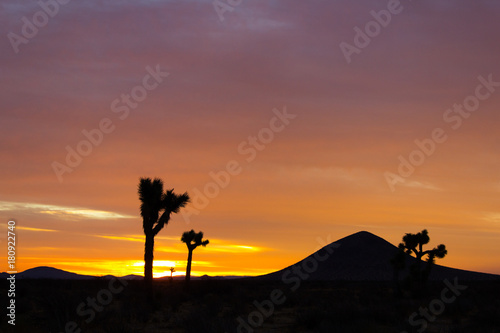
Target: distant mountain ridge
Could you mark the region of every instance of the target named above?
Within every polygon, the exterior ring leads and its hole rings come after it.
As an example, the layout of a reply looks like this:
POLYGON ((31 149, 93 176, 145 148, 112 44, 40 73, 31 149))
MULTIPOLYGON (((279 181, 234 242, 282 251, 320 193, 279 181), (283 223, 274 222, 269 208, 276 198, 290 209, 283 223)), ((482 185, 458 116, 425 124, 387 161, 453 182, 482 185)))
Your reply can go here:
MULTIPOLYGON (((337 280, 354 281, 393 281, 393 269, 390 261, 397 251, 397 247, 378 236, 366 231, 361 231, 334 242, 324 247, 315 253, 294 264, 279 271, 254 278, 264 280, 281 280, 289 275, 294 266, 301 268, 309 269, 310 273, 306 271, 308 276, 307 280, 318 281, 333 281, 337 280), (312 262, 316 260, 317 268, 313 270, 312 262), (325 257, 324 261, 317 260, 325 257)), ((461 280, 500 280, 500 275, 475 272, 441 266, 436 264, 432 269, 429 280, 437 280, 452 279, 456 277, 461 280)), ((406 260, 406 270, 400 273, 401 278, 407 274, 409 266, 417 260, 408 254, 406 260)))
MULTIPOLYGON (((393 269, 390 262, 397 250, 397 247, 378 236, 366 231, 361 231, 336 241, 326 246, 295 264, 273 273, 250 278, 258 280, 281 280, 292 271, 294 266, 307 270, 308 280, 317 281, 336 281, 340 280, 351 281, 391 281, 393 277, 393 269)), ((86 275, 82 275, 50 267, 41 266, 29 269, 17 274, 15 278, 24 279, 56 279, 75 280, 108 279, 115 278, 111 274, 101 277, 86 275)), ((500 275, 470 271, 446 267, 435 264, 429 277, 430 280, 440 280, 457 278, 463 281, 500 280, 500 275)), ((195 280, 226 279, 244 278, 244 276, 217 276, 213 277, 205 275, 200 277, 194 277, 195 280)), ((417 259, 407 254, 406 261, 406 272, 402 271, 400 277, 405 276, 409 267, 417 259)), ((136 275, 128 275, 120 278, 130 280, 142 280, 144 276, 136 275)), ((0 278, 7 278, 9 274, 0 272, 0 278)), ((173 280, 182 280, 185 276, 176 276, 173 280)), ((168 280, 169 276, 156 279, 155 280, 168 280)))
MULTIPOLYGON (((43 266, 32 268, 16 274, 16 279, 44 279, 67 280, 77 280, 108 279, 118 278, 128 280, 143 280, 143 276, 137 275, 128 275, 120 277, 116 277, 112 275, 99 276, 83 275, 51 267, 43 266)), ((192 277, 193 280, 218 279, 229 279, 242 278, 237 276, 211 276, 206 275, 198 277, 192 277)), ((4 279, 10 276, 7 272, 0 273, 0 278, 4 279)), ((183 280, 185 276, 174 276, 173 280, 183 280)), ((170 279, 170 277, 155 278, 155 280, 161 281, 170 279)))
MULTIPOLYGON (((51 267, 43 266, 39 267, 31 268, 24 271, 16 274, 16 279, 54 279, 77 280, 85 280, 94 279, 98 277, 87 275, 83 275, 51 267)), ((1 279, 10 275, 4 272, 0 274, 1 279)))

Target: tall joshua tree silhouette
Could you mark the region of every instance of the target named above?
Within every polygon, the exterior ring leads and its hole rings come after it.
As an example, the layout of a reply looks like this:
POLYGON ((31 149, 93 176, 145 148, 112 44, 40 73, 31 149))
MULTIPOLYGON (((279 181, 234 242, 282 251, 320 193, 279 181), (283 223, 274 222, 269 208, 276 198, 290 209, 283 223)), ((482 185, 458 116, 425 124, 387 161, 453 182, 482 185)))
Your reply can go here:
POLYGON ((163 181, 158 178, 151 180, 151 178, 141 178, 138 187, 138 192, 141 203, 140 209, 143 220, 143 229, 146 237, 145 242, 144 259, 145 263, 144 268, 144 281, 147 288, 152 292, 153 266, 154 257, 153 253, 154 249, 154 238, 169 221, 172 213, 176 213, 190 201, 187 192, 179 195, 174 193, 174 189, 163 191, 163 181))
POLYGON ((403 243, 399 243, 399 249, 404 251, 408 254, 415 254, 417 261, 414 267, 414 273, 420 286, 427 280, 431 269, 435 261, 435 258, 443 258, 447 255, 447 251, 445 245, 441 244, 431 250, 423 251, 423 245, 428 244, 431 238, 428 235, 428 231, 425 229, 417 234, 407 233, 403 238, 403 243), (421 268, 422 258, 427 255, 427 265, 424 273, 421 268))
POLYGON ((194 233, 196 231, 192 230, 183 233, 181 240, 182 242, 186 243, 188 250, 188 258, 186 272, 186 283, 188 284, 190 280, 192 257, 194 249, 201 245, 204 247, 209 244, 209 240, 202 240, 203 236, 203 232, 194 233))

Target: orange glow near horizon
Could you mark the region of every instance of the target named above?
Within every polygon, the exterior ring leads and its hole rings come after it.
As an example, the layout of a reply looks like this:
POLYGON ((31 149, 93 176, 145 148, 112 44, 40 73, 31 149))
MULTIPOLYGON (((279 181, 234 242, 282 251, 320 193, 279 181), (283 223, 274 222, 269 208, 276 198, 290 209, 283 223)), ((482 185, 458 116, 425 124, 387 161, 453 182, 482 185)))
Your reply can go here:
MULTIPOLYGON (((142 257, 145 236, 138 234, 125 234, 121 236, 99 235, 86 235, 78 234, 76 238, 86 238, 109 245, 98 248, 93 253, 90 249, 84 250, 87 254, 83 256, 81 250, 62 247, 23 246, 17 261, 19 271, 39 266, 49 266, 80 274, 99 276, 108 275, 123 276, 132 274, 142 276, 144 264, 142 257), (116 252, 108 255, 109 259, 99 259, 105 248, 117 248, 116 252), (127 259, 131 250, 135 259, 127 259), (76 255, 68 257, 68 252, 73 251, 76 255)), ((230 275, 235 276, 253 276, 265 274, 281 269, 304 258, 326 244, 337 240, 349 234, 347 231, 353 228, 358 228, 351 233, 365 229, 363 225, 344 226, 339 226, 345 233, 340 234, 312 237, 301 246, 295 246, 286 250, 233 242, 227 240, 211 239, 209 246, 197 248, 194 253, 192 275, 197 276, 207 275, 216 276, 230 275)), ((457 268, 493 273, 500 273, 488 266, 492 259, 485 257, 479 260, 471 249, 479 253, 491 251, 493 245, 488 240, 495 242, 497 237, 493 234, 485 238, 483 243, 464 247, 461 241, 466 234, 449 235, 443 239, 439 234, 440 229, 430 228, 431 241, 429 247, 435 246, 444 241, 451 255, 436 263, 457 268)), ((183 276, 185 272, 187 251, 184 244, 174 237, 164 236, 170 225, 165 232, 161 232, 156 238, 154 269, 153 274, 155 278, 170 276, 170 268, 175 267, 174 276, 183 276)), ((61 231, 19 226, 17 232, 19 239, 31 239, 36 242, 37 234, 51 235, 54 239, 59 239, 61 231)), ((396 245, 408 229, 404 227, 394 226, 390 227, 380 227, 371 231, 396 245), (402 231, 389 233, 387 230, 398 228, 402 231)), ((409 232, 418 232, 420 228, 415 228, 409 232)))

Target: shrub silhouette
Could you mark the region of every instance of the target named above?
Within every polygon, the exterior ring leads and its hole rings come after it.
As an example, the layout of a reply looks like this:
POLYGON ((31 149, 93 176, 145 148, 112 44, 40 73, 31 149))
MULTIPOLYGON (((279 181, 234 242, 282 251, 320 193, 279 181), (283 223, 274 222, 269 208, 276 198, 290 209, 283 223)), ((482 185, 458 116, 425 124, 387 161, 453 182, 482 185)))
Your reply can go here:
POLYGON ((190 201, 187 192, 179 195, 174 193, 173 189, 163 192, 163 181, 156 177, 153 181, 149 178, 141 178, 138 187, 138 192, 141 203, 140 209, 143 220, 143 229, 146 237, 145 242, 144 259, 145 263, 144 268, 144 282, 149 291, 152 292, 154 249, 154 238, 169 221, 172 213, 176 213, 190 201))
POLYGON ((171 273, 170 281, 174 280, 173 279, 173 274, 176 270, 175 271, 175 267, 171 267, 170 269, 171 273))
MULTIPOLYGON (((407 233, 403 238, 403 242, 399 244, 399 253, 403 251, 410 255, 414 254, 417 260, 415 264, 410 267, 410 277, 417 281, 418 287, 423 287, 429 276, 431 269, 435 262, 435 258, 443 258, 447 255, 447 251, 445 245, 441 244, 431 250, 423 251, 423 245, 428 244, 431 238, 428 235, 428 231, 425 229, 417 234, 407 233), (424 270, 422 270, 422 259, 427 255, 427 264, 424 270)), ((396 261, 392 264, 401 268, 401 259, 403 262, 405 258, 401 258, 401 254, 396 254, 397 258, 392 260, 396 261)))
POLYGON ((181 240, 182 242, 186 243, 188 250, 188 257, 187 264, 185 280, 186 278, 186 284, 188 284, 190 280, 192 257, 193 251, 200 245, 204 247, 209 243, 209 240, 202 240, 203 236, 203 232, 194 233, 196 232, 192 230, 183 233, 181 240))

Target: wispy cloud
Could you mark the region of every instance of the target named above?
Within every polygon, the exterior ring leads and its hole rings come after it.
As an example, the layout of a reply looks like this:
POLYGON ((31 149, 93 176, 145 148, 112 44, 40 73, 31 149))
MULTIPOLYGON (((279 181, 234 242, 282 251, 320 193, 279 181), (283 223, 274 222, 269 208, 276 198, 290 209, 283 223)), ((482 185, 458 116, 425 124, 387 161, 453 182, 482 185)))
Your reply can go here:
POLYGON ((406 181, 404 182, 399 184, 399 185, 408 187, 412 188, 416 188, 428 190, 439 191, 440 191, 444 190, 428 182, 410 181, 406 181))
POLYGON ((135 216, 126 215, 114 212, 105 211, 82 208, 69 207, 63 206, 31 203, 0 201, 0 211, 13 211, 19 213, 45 214, 52 215, 58 218, 65 219, 96 219, 100 220, 115 219, 120 219, 135 218, 135 216))
MULTIPOLYGON (((156 268, 163 267, 167 268, 174 267, 184 267, 187 265, 187 261, 183 260, 170 261, 160 260, 155 260, 154 263, 154 267, 156 268)), ((213 262, 203 261, 193 261, 192 264, 197 266, 208 267, 216 267, 213 262)), ((144 261, 136 261, 138 262, 134 262, 131 266, 136 267, 144 267, 144 261)))
MULTIPOLYGON (((228 240, 210 239, 210 242, 204 251, 211 252, 239 253, 246 252, 259 252, 264 250, 267 248, 245 244, 236 244, 228 240)), ((180 240, 180 238, 168 237, 162 236, 164 237, 155 237, 156 240, 164 240, 175 241, 173 246, 168 247, 164 246, 157 246, 155 249, 160 252, 171 252, 180 253, 185 252, 185 245, 180 240)), ((114 235, 95 235, 95 237, 119 241, 137 242, 144 243, 145 239, 143 235, 126 235, 122 236, 114 235)))
POLYGON ((487 221, 496 223, 500 223, 500 212, 486 212, 484 215, 483 219, 487 221))
POLYGON ((39 228, 27 227, 19 226, 15 229, 22 230, 38 232, 57 232, 58 230, 47 229, 39 228))
POLYGON ((125 236, 118 236, 100 235, 95 235, 95 237, 103 238, 107 239, 123 241, 140 242, 144 243, 144 237, 125 236))
POLYGON ((254 252, 259 252, 265 249, 262 247, 248 245, 234 244, 228 241, 214 239, 214 240, 211 239, 209 244, 206 250, 209 252, 222 252, 231 253, 254 252))
MULTIPOLYGON (((331 167, 322 168, 318 167, 309 167, 305 168, 295 168, 291 170, 294 178, 300 177, 309 180, 339 182, 351 184, 358 186, 378 186, 380 183, 380 173, 375 171, 362 168, 353 168, 331 167)), ((429 182, 413 181, 406 180, 402 183, 398 183, 399 185, 408 187, 436 191, 442 191, 442 189, 429 182)))
MULTIPOLYGON (((145 236, 143 235, 139 235, 136 234, 132 235, 95 235, 95 237, 97 237, 115 240, 125 241, 140 242, 144 242, 145 240, 145 236)), ((157 236, 156 236, 154 240, 173 240, 180 241, 180 237, 157 236)))
POLYGON ((362 168, 327 167, 320 167, 313 166, 309 167, 281 167, 277 170, 281 176, 288 177, 293 177, 293 179, 300 179, 309 181, 354 183, 358 185, 371 185, 377 182, 380 182, 378 173, 362 168))
POLYGON ((49 247, 41 246, 39 247, 23 247, 23 250, 29 250, 42 252, 45 251, 57 251, 64 250, 61 248, 49 247))

